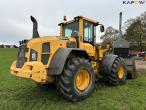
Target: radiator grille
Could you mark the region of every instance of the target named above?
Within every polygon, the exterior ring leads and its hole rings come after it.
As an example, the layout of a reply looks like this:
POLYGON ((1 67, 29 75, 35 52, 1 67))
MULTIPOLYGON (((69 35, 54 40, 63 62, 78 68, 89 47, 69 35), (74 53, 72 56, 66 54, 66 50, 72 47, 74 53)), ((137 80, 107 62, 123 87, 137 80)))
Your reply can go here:
POLYGON ((25 56, 25 52, 29 50, 26 48, 26 45, 21 45, 18 49, 17 61, 16 66, 17 68, 21 68, 27 60, 27 58, 25 56))
POLYGON ((42 55, 41 59, 43 60, 41 60, 44 65, 46 65, 48 62, 50 54, 42 54, 42 55))
POLYGON ((47 43, 43 43, 42 46, 42 52, 41 57, 41 61, 45 66, 47 64, 50 56, 50 42, 45 42, 47 43))
POLYGON ((47 43, 43 43, 42 48, 42 52, 50 52, 50 43, 48 41, 47 43))

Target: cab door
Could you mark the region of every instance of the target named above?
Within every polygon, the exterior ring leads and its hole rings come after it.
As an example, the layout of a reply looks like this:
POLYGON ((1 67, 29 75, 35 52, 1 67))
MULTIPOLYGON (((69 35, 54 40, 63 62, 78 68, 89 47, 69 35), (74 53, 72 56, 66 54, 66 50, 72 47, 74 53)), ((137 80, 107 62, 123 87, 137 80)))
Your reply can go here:
POLYGON ((86 50, 86 51, 89 55, 90 56, 95 56, 95 47, 94 49, 95 40, 96 34, 95 36, 96 30, 96 28, 93 23, 89 22, 90 21, 83 20, 83 39, 81 43, 80 44, 80 48, 82 48, 86 50))

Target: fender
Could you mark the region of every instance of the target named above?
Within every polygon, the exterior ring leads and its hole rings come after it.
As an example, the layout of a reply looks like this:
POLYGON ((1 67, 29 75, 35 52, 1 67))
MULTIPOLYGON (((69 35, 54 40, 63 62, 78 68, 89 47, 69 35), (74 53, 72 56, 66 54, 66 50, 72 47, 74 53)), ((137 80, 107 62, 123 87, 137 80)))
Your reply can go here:
POLYGON ((103 71, 106 75, 107 74, 111 72, 112 65, 114 61, 118 56, 117 55, 109 54, 108 55, 104 55, 106 56, 104 57, 102 62, 101 65, 102 73, 103 71))
POLYGON ((59 48, 55 53, 52 59, 48 68, 48 75, 60 75, 61 74, 65 64, 66 60, 70 54, 72 52, 76 52, 77 55, 80 55, 81 54, 85 57, 89 59, 90 59, 86 51, 82 49, 76 48, 59 48))

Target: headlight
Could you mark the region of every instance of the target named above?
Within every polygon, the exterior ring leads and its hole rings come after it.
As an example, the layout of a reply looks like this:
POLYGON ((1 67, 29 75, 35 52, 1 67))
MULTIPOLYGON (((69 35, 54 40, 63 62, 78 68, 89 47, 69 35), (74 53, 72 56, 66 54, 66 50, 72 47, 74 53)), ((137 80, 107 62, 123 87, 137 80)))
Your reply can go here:
POLYGON ((35 50, 31 49, 30 52, 30 61, 37 61, 37 52, 35 50))

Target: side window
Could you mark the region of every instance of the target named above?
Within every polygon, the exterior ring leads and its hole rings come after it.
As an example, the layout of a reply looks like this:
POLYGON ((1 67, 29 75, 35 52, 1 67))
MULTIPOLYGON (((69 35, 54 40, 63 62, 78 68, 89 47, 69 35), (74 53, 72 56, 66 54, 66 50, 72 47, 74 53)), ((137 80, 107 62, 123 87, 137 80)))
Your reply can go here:
POLYGON ((75 34, 73 33, 78 33, 79 31, 79 22, 78 21, 74 21, 74 22, 67 24, 64 26, 64 36, 69 38, 70 37, 75 37, 73 35, 75 34))
POLYGON ((70 29, 65 29, 65 37, 70 37, 72 33, 72 30, 70 29))
POLYGON ((92 43, 93 41, 94 32, 94 28, 93 24, 87 21, 84 21, 84 42, 87 42, 92 43))

